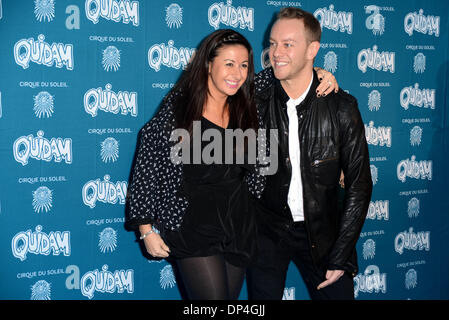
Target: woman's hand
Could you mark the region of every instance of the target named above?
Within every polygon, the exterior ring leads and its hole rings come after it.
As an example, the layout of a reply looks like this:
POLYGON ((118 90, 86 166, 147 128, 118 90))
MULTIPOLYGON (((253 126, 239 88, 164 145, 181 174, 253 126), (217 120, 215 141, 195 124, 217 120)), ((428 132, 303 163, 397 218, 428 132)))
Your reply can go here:
POLYGON ((151 224, 142 225, 138 227, 143 238, 144 244, 148 253, 152 256, 158 258, 165 258, 169 256, 170 250, 163 240, 159 234, 155 232, 151 232, 153 229, 151 224))
POLYGON ((143 239, 147 252, 152 256, 158 258, 165 258, 169 256, 170 250, 169 248, 162 239, 160 235, 156 233, 151 233, 143 239))
POLYGON ((319 86, 317 88, 317 95, 318 97, 323 96, 325 96, 333 91, 338 92, 339 88, 337 81, 333 74, 324 69, 318 67, 314 67, 315 71, 317 72, 318 78, 320 82, 319 86))

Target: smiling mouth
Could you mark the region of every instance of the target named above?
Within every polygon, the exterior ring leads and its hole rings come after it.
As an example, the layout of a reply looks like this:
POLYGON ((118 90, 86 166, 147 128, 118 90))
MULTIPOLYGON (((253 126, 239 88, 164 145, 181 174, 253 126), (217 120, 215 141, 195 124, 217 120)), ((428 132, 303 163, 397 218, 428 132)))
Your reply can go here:
POLYGON ((275 67, 282 67, 287 65, 288 64, 287 62, 275 61, 274 63, 275 67))
POLYGON ((238 82, 237 81, 233 81, 225 80, 225 81, 228 85, 229 86, 232 88, 236 88, 238 86, 238 82))

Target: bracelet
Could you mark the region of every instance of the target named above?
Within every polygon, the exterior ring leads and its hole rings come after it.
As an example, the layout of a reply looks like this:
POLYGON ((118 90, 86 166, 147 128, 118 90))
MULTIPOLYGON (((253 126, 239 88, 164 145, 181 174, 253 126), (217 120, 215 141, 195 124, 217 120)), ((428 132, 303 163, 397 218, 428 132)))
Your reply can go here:
POLYGON ((140 237, 139 239, 142 240, 150 234, 154 233, 154 232, 151 228, 151 230, 147 232, 141 236, 140 237))

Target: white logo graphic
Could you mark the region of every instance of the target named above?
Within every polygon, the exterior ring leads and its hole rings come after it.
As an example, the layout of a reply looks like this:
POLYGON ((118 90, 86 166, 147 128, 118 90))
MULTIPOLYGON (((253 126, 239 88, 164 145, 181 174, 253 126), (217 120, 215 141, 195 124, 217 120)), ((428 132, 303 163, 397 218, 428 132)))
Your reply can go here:
POLYGON ((28 230, 24 232, 20 232, 15 235, 12 240, 12 252, 14 256, 22 261, 26 260, 27 253, 39 254, 47 256, 51 253, 54 255, 60 255, 61 253, 65 256, 70 256, 71 252, 70 237, 70 232, 66 231, 62 232, 58 231, 54 232, 53 231, 48 234, 42 232, 42 226, 38 225, 35 229, 35 232, 28 230))
POLYGON ((419 200, 415 197, 414 197, 410 199, 408 203, 408 217, 411 218, 417 217, 419 214, 420 204, 419 200))
POLYGON ((65 65, 67 70, 74 70, 73 44, 52 43, 51 45, 44 41, 46 36, 40 34, 37 41, 31 38, 18 40, 14 47, 14 56, 16 64, 20 65, 24 69, 28 69, 30 61, 50 67, 54 64, 58 68, 63 68, 65 65))
POLYGON ((378 168, 374 165, 370 165, 370 170, 372 178, 373 185, 377 185, 376 184, 378 180, 378 168))
POLYGON ((332 73, 335 73, 337 69, 337 56, 334 51, 330 51, 324 55, 324 69, 332 73))
POLYGON ((227 26, 243 29, 248 28, 249 32, 254 30, 254 8, 238 7, 236 8, 232 6, 232 0, 227 0, 226 5, 222 2, 218 3, 214 3, 209 7, 208 12, 208 18, 209 24, 217 30, 219 28, 219 24, 222 23, 227 26))
POLYGON ((409 269, 405 275, 405 285, 406 289, 411 289, 416 287, 417 283, 417 271, 414 269, 409 269))
POLYGON ((81 279, 81 293, 90 299, 92 299, 94 295, 95 291, 103 293, 124 293, 125 291, 128 293, 134 293, 134 269, 124 270, 116 270, 114 273, 108 270, 108 265, 103 265, 101 272, 97 269, 90 271, 83 275, 81 279))
POLYGON ((40 22, 43 20, 51 21, 55 18, 54 0, 35 0, 35 8, 34 12, 37 20, 40 22))
POLYGON ((171 28, 176 27, 174 28, 179 28, 182 24, 183 13, 182 9, 178 4, 174 3, 169 5, 166 9, 166 17, 165 19, 168 27, 171 28))
POLYGON ((105 71, 110 72, 108 71, 113 70, 114 72, 118 70, 120 66, 120 51, 114 46, 108 46, 103 52, 102 64, 105 71))
POLYGON ((410 131, 410 142, 411 146, 418 146, 421 144, 422 134, 423 131, 421 127, 417 126, 414 126, 410 131))
POLYGON ((378 49, 376 45, 374 45, 372 51, 370 48, 361 50, 358 54, 357 59, 358 68, 364 73, 368 67, 375 70, 380 71, 395 73, 395 53, 386 51, 384 52, 378 52, 377 49, 378 49))
POLYGON ((68 164, 72 164, 72 139, 68 138, 53 138, 50 140, 43 138, 44 132, 40 129, 37 133, 37 137, 33 137, 33 135, 23 136, 15 140, 13 147, 13 151, 15 160, 23 165, 27 165, 29 157, 39 160, 43 160, 49 162, 54 159, 55 162, 60 162, 63 160, 68 164))
POLYGON ((110 112, 117 115, 119 112, 123 115, 129 114, 134 117, 138 116, 137 96, 137 92, 119 91, 117 93, 111 90, 112 86, 108 83, 105 87, 105 91, 101 88, 92 88, 87 91, 84 96, 84 105, 85 111, 93 117, 97 116, 98 110, 99 109, 106 112, 110 112))
POLYGON ((51 300, 50 295, 51 297, 51 284, 44 280, 40 280, 35 283, 35 284, 31 286, 31 300, 51 300))
POLYGON ((314 15, 320 22, 321 28, 325 27, 334 31, 347 32, 348 34, 352 34, 353 26, 353 12, 346 12, 342 11, 338 12, 334 11, 334 4, 329 5, 329 9, 325 8, 320 8, 315 11, 314 15))
POLYGON ((373 34, 376 35, 381 35, 384 33, 385 29, 385 19, 382 14, 379 13, 381 8, 375 5, 370 5, 365 7, 365 10, 366 14, 371 14, 366 20, 366 25, 367 29, 372 30, 373 34))
POLYGON ((294 287, 286 287, 288 288, 284 288, 284 290, 282 300, 295 300, 295 292, 296 288, 294 287))
POLYGON ((195 48, 184 48, 182 47, 178 49, 173 46, 175 41, 169 40, 167 44, 156 44, 151 47, 148 52, 148 63, 157 73, 160 69, 161 64, 166 66, 170 68, 178 69, 182 67, 184 69, 187 65, 193 55, 195 51, 195 48))
POLYGON ((104 181, 100 181, 100 179, 92 180, 88 181, 83 187, 82 191, 83 203, 93 209, 96 205, 97 200, 104 203, 115 204, 118 200, 120 204, 125 204, 125 201, 127 190, 128 185, 126 181, 119 181, 115 184, 110 182, 110 178, 109 174, 104 176, 104 181))
POLYGON ((45 186, 42 186, 33 191, 33 202, 32 202, 34 210, 37 213, 43 212, 43 211, 47 212, 51 210, 52 206, 52 192, 49 188, 45 186))
POLYGON ((404 19, 404 29, 406 33, 410 36, 412 36, 414 30, 421 33, 431 35, 433 34, 437 37, 439 37, 440 25, 440 16, 431 16, 433 15, 425 16, 423 15, 423 11, 424 10, 420 9, 418 14, 415 12, 407 14, 404 19))
POLYGON ((95 24, 97 24, 100 16, 107 20, 111 20, 115 22, 120 22, 121 19, 124 24, 129 24, 131 21, 134 26, 139 26, 139 1, 119 0, 121 1, 113 0, 86 0, 85 7, 86 17, 95 24))
POLYGON ((370 202, 368 211, 367 215, 367 219, 371 219, 373 220, 375 219, 380 220, 384 219, 385 220, 389 220, 389 200, 376 200, 378 201, 370 202))
POLYGON ((368 107, 370 111, 377 111, 380 109, 381 103, 381 95, 379 91, 377 90, 373 90, 369 93, 368 98, 368 107))
POLYGON ((422 73, 425 71, 426 65, 426 58, 424 54, 422 53, 418 53, 414 58, 414 72, 417 73, 422 73))
POLYGON ((419 89, 419 84, 415 83, 414 87, 411 86, 403 88, 400 93, 400 103, 402 107, 406 110, 408 109, 410 104, 414 106, 435 109, 435 89, 419 89))
POLYGON ((41 91, 35 96, 34 97, 34 107, 33 109, 35 113, 36 117, 41 118, 41 117, 45 117, 47 118, 51 117, 54 111, 54 96, 53 96, 46 91, 41 91))
POLYGON ((410 161, 409 159, 403 160, 397 164, 397 176, 400 181, 405 182, 407 177, 417 179, 425 179, 432 180, 432 161, 423 160, 419 162, 415 160, 417 156, 412 155, 410 161))
POLYGON ((101 144, 101 157, 103 162, 107 163, 111 161, 113 162, 117 161, 117 160, 119 156, 119 144, 117 140, 111 137, 107 137, 101 144))
POLYGON ((99 243, 98 245, 102 253, 115 251, 115 250, 117 246, 117 232, 112 228, 108 227, 103 230, 103 231, 99 233, 99 243))
POLYGON ((375 145, 391 147, 392 139, 391 132, 392 128, 390 127, 374 127, 374 122, 370 121, 368 127, 365 123, 365 131, 366 139, 368 144, 375 145))
POLYGON ((405 248, 406 249, 415 251, 417 250, 421 251, 423 250, 430 251, 430 231, 423 232, 419 232, 415 233, 413 230, 413 227, 410 227, 408 231, 401 232, 396 236, 394 241, 395 251, 400 254, 403 254, 405 248))
POLYGON ((363 244, 363 257, 365 260, 372 259, 374 258, 375 254, 376 244, 375 246, 375 241, 371 239, 367 239, 363 244))
POLYGON ((354 295, 356 299, 360 293, 358 292, 371 293, 375 292, 376 294, 381 292, 386 294, 387 290, 387 273, 380 273, 379 267, 375 265, 370 265, 365 269, 364 274, 358 274, 354 279, 354 295))
POLYGON ((172 267, 171 265, 166 265, 165 267, 161 269, 160 274, 160 285, 162 289, 173 288, 176 284, 176 282, 172 267))

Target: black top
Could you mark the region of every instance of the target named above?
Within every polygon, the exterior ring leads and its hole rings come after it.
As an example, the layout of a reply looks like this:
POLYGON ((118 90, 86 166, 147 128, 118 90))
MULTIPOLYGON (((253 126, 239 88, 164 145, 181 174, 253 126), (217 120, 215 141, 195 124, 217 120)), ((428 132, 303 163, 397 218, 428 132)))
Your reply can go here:
MULTIPOLYGON (((222 164, 205 164, 201 158, 201 164, 183 164, 183 180, 181 191, 188 199, 189 205, 186 212, 179 230, 167 232, 163 235, 164 240, 171 250, 170 257, 179 259, 189 257, 207 256, 219 254, 223 254, 226 260, 235 265, 243 267, 247 266, 255 252, 255 225, 252 200, 243 176, 251 167, 244 164, 225 164, 225 148, 224 137, 225 129, 216 125, 203 117, 201 121, 201 134, 207 129, 216 129, 222 137, 223 157, 222 164)), ((201 150, 212 143, 210 141, 202 141, 201 150)), ((192 157, 193 145, 192 141, 191 146, 191 159, 192 157)), ((207 151, 211 151, 211 145, 207 151)))

